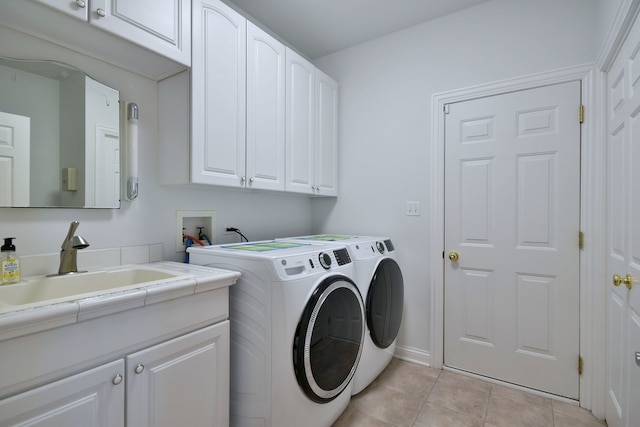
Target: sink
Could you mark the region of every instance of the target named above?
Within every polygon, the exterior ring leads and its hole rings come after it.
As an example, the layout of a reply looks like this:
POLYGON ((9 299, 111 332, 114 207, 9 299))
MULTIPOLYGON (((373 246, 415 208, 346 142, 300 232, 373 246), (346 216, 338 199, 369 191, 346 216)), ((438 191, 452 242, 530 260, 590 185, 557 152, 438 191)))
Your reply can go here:
POLYGON ((132 288, 143 284, 148 285, 154 282, 190 276, 183 273, 171 272, 147 268, 132 267, 124 269, 79 273, 50 277, 39 277, 25 280, 16 284, 0 286, 0 306, 29 304, 47 301, 56 302, 79 299, 97 295, 103 293, 132 288))

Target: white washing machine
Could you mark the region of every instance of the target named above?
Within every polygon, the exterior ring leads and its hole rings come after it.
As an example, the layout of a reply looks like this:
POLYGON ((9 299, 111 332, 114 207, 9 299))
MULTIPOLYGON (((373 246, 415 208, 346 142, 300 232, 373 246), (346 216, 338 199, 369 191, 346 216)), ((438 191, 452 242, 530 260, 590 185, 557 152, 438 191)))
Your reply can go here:
POLYGON ((286 426, 325 427, 331 425, 345 409, 351 397, 352 379, 361 356, 365 338, 365 316, 363 300, 354 281, 354 266, 345 247, 333 244, 264 241, 239 244, 189 248, 190 263, 211 266, 241 272, 240 278, 230 289, 231 355, 230 396, 231 426, 286 426))
POLYGON ((332 242, 339 246, 346 246, 354 263, 356 283, 364 299, 367 328, 362 357, 353 380, 352 395, 357 394, 375 380, 391 361, 396 348, 396 338, 401 324, 404 302, 404 284, 401 270, 397 262, 395 248, 390 238, 385 237, 323 234, 319 235, 277 239, 281 241, 308 242, 332 242))

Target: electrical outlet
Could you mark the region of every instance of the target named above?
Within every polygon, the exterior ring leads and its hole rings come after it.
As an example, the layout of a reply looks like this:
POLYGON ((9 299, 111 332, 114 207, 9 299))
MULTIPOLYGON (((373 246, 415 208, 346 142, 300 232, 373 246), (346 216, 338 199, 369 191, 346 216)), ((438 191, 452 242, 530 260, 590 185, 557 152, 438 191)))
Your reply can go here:
MULTIPOLYGON (((215 219, 216 215, 215 211, 176 211, 176 252, 185 252, 186 248, 185 242, 183 239, 183 235, 189 235, 197 238, 199 233, 198 227, 204 227, 203 230, 206 235, 210 238, 212 243, 215 241, 215 219)), ((203 243, 208 244, 205 239, 203 243)))
POLYGON ((418 201, 406 201, 405 215, 410 216, 420 216, 420 202, 418 201))

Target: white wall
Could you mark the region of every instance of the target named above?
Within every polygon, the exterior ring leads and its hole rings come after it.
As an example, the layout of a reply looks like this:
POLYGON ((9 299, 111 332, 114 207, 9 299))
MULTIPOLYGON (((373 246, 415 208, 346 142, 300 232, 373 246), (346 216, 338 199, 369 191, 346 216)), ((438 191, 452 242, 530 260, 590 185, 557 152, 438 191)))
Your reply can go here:
POLYGON ((183 257, 176 253, 174 239, 176 210, 216 210, 218 223, 216 233, 218 242, 238 241, 236 236, 221 236, 221 226, 237 226, 249 239, 264 239, 279 236, 311 233, 310 200, 305 196, 263 193, 225 189, 161 187, 158 183, 158 132, 157 83, 137 75, 57 46, 0 26, 0 55, 22 58, 55 59, 77 66, 99 81, 119 90, 122 98, 138 103, 140 111, 139 127, 140 145, 140 197, 134 202, 122 202, 121 208, 116 210, 46 209, 20 209, 0 208, 0 236, 15 236, 19 255, 41 254, 58 252, 71 220, 79 220, 81 224, 77 232, 88 240, 92 249, 160 243, 164 244, 164 259, 179 260, 183 257))
POLYGON ((597 51, 596 34, 596 0, 493 0, 470 9, 428 22, 316 60, 316 65, 340 82, 340 194, 337 200, 313 200, 313 232, 326 232, 389 235, 397 248, 405 282, 405 312, 398 345, 418 358, 428 359, 430 333, 429 266, 431 258, 443 255, 430 253, 430 174, 431 96, 437 93, 595 61, 597 51), (421 201, 421 216, 404 216, 405 201, 421 201))
POLYGON ((604 47, 604 43, 608 36, 617 13, 621 5, 627 1, 625 0, 600 0, 596 2, 597 20, 597 48, 598 52, 604 47))

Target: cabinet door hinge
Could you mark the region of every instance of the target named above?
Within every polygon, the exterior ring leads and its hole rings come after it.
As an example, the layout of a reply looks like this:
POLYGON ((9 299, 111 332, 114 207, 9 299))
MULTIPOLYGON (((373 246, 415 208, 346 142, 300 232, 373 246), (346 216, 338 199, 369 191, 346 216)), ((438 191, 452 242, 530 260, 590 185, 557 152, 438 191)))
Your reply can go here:
POLYGON ((584 119, 585 111, 584 106, 582 103, 579 108, 579 123, 584 123, 584 119))
POLYGON ((584 247, 584 232, 580 231, 579 233, 578 240, 579 249, 582 250, 584 247))
POLYGON ((443 109, 444 114, 449 114, 450 112, 449 108, 449 104, 444 104, 443 109))
POLYGON ((578 371, 579 375, 582 375, 583 371, 583 359, 580 355, 578 358, 578 371))

